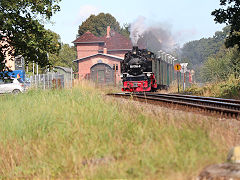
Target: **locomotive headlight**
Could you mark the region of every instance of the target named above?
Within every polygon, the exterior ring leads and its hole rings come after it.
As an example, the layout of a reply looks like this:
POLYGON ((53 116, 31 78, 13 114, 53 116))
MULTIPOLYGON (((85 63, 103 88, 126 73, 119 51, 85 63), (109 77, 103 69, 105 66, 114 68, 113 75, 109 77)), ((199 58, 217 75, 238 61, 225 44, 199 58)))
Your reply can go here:
POLYGON ((147 73, 147 76, 150 77, 151 75, 151 73, 147 73))

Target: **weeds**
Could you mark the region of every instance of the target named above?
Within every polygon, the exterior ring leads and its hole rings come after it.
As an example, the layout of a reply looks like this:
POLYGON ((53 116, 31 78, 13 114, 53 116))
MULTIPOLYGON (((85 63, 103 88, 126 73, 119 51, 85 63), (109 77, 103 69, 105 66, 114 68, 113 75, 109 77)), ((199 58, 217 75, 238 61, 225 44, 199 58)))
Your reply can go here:
POLYGON ((236 79, 232 76, 231 75, 227 81, 212 83, 208 84, 203 87, 199 87, 195 85, 194 85, 186 90, 187 93, 190 93, 196 95, 213 97, 226 98, 240 99, 240 79, 236 79))
POLYGON ((232 132, 232 130, 213 122, 211 118, 186 114, 180 114, 174 111, 170 113, 160 108, 156 110, 152 106, 139 104, 133 101, 122 102, 104 95, 103 91, 88 83, 83 83, 70 90, 51 90, 47 91, 31 90, 26 94, 1 96, 0 99, 3 105, 0 110, 1 115, 0 122, 0 178, 92 178, 98 179, 105 178, 123 178, 166 179, 177 176, 181 179, 192 178, 207 164, 224 161, 227 150, 234 144, 234 134, 227 133, 229 136, 219 138, 221 132, 232 132))

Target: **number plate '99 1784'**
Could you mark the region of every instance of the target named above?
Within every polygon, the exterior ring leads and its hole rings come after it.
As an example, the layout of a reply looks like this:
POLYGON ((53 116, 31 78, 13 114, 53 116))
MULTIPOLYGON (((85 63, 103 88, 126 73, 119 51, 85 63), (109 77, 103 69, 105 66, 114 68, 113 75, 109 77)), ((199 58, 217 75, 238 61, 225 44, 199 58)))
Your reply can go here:
POLYGON ((142 66, 140 65, 130 65, 130 68, 140 68, 142 66))

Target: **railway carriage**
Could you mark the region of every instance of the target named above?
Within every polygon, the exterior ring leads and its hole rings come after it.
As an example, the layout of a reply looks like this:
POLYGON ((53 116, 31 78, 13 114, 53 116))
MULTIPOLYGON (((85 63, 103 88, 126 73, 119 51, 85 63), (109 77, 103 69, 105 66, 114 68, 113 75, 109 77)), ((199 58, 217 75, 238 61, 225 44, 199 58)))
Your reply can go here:
POLYGON ((161 59, 156 57, 154 53, 145 49, 139 49, 138 47, 134 46, 132 50, 125 54, 124 60, 121 63, 121 77, 123 82, 123 86, 122 91, 132 92, 155 91, 158 89, 167 89, 174 77, 173 65, 161 59))

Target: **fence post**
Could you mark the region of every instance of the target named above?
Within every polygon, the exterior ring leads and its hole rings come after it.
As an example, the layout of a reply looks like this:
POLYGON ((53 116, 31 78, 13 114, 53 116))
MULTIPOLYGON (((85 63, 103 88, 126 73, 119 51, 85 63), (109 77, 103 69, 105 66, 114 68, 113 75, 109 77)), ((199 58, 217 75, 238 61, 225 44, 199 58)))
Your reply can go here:
POLYGON ((47 74, 47 84, 49 90, 49 74, 47 74))
POLYGON ((33 82, 33 76, 30 76, 30 86, 32 86, 33 82))
POLYGON ((41 80, 41 76, 40 75, 36 75, 38 76, 38 88, 42 88, 39 86, 41 86, 41 82, 40 84, 41 80))
POLYGON ((71 89, 73 85, 73 69, 71 67, 71 89))
POLYGON ((36 89, 37 85, 36 75, 34 75, 34 79, 35 83, 34 81, 35 87, 36 89))
POLYGON ((66 76, 63 74, 42 74, 34 75, 30 77, 31 86, 36 88, 40 88, 46 90, 46 89, 55 88, 63 88, 67 87, 68 88, 72 88, 73 86, 73 72, 71 68, 71 77, 67 76, 66 76))
MULTIPOLYGON (((52 74, 52 78, 51 83, 53 81, 54 77, 53 78, 54 74, 52 74)), ((50 84, 52 85, 52 83, 50 84)), ((50 87, 52 88, 52 86, 50 87)))
POLYGON ((45 91, 45 74, 43 74, 43 88, 45 91))

